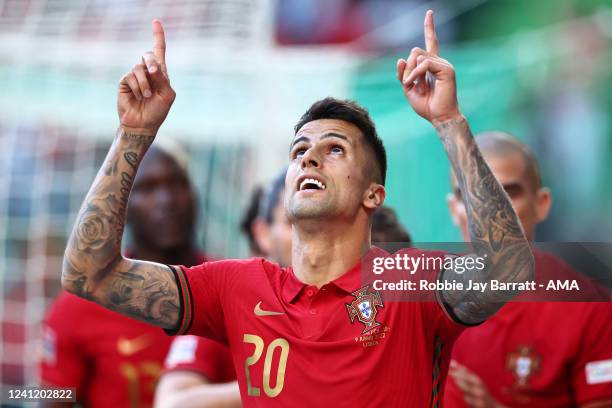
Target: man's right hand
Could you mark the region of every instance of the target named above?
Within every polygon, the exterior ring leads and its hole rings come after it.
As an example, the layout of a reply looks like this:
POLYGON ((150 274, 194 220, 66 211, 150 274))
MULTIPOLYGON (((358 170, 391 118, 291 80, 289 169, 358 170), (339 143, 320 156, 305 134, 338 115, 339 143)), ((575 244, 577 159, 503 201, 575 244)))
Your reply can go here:
POLYGON ((176 94, 170 85, 165 62, 165 52, 166 48, 164 30, 159 20, 153 20, 152 25, 154 42, 153 51, 147 51, 142 56, 141 62, 135 65, 130 72, 126 73, 120 81, 118 92, 118 112, 121 126, 125 132, 147 135, 155 135, 166 117, 175 98, 176 94))

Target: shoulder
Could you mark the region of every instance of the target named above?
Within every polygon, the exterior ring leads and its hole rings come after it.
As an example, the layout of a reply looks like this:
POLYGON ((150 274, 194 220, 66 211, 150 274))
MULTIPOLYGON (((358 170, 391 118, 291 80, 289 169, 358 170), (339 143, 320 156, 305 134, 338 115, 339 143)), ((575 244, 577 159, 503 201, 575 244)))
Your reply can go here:
POLYGON ((218 288, 223 288, 227 289, 245 286, 245 287, 256 288, 262 286, 266 286, 266 282, 271 283, 274 287, 274 283, 280 283, 286 274, 286 270, 279 265, 261 258, 250 258, 248 259, 233 259, 205 262, 199 265, 189 268, 182 266, 180 268, 185 275, 190 284, 198 286, 205 285, 213 285, 218 288))
POLYGON ((251 274, 263 273, 268 274, 277 274, 281 273, 283 269, 277 264, 268 261, 262 258, 251 258, 247 259, 229 259, 213 261, 207 261, 192 267, 180 266, 182 270, 187 271, 196 276, 203 273, 213 273, 236 274, 240 274, 242 278, 248 279, 251 274))

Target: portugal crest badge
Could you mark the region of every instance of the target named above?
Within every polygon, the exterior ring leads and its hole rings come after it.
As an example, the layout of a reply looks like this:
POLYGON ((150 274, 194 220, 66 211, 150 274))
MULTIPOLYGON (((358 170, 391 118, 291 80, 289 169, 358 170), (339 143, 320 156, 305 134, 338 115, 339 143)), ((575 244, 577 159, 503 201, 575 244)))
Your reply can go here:
POLYGON ((370 291, 370 286, 367 285, 352 293, 355 298, 351 303, 345 304, 352 324, 355 320, 355 318, 365 325, 362 335, 364 334, 381 324, 376 321, 376 317, 378 312, 377 307, 384 307, 379 291, 370 291))
POLYGON ((518 350, 508 355, 507 360, 507 369, 513 372, 516 380, 515 387, 524 387, 528 386, 528 380, 533 374, 539 370, 541 363, 541 356, 535 353, 531 346, 518 346, 518 350))

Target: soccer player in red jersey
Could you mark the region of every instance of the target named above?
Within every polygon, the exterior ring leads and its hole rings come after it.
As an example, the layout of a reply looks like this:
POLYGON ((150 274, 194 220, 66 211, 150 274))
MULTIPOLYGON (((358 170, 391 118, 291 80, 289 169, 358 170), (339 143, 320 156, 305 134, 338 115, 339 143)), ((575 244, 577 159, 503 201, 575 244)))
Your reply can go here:
MULTIPOLYGON (((609 303, 564 302, 520 302, 518 298, 505 306, 486 322, 461 334, 454 346, 450 374, 447 381, 445 407, 566 407, 570 406, 593 407, 612 407, 612 308, 609 303)), ((500 132, 487 132, 475 138, 491 169, 510 197, 528 238, 534 239, 536 225, 546 219, 551 205, 551 193, 542 184, 536 159, 526 146, 511 136, 500 132)), ((572 275, 571 267, 552 255, 535 250, 536 277, 567 277, 572 275)), ((454 194, 449 196, 449 204, 453 220, 460 227, 465 239, 469 239, 466 212, 461 193, 453 179, 454 194)))
MULTIPOLYGON (((195 407, 240 407, 240 396, 233 364, 229 350, 224 346, 201 337, 187 335, 178 337, 173 341, 165 365, 165 371, 161 377, 156 391, 155 406, 164 407, 186 407, 191 405, 195 407)), ((266 258, 281 265, 290 265, 291 229, 284 212, 283 199, 285 171, 275 179, 262 199, 261 210, 257 219, 258 226, 253 237, 257 248, 277 248, 266 255, 266 258)), ((375 211, 372 223, 372 242, 400 242, 409 246, 411 240, 409 234, 399 222, 393 209, 383 206, 375 211)))
MULTIPOLYGON (((162 365, 170 344, 170 338, 152 326, 125 316, 121 316, 99 305, 63 291, 58 297, 48 312, 43 325, 42 356, 40 363, 40 381, 47 385, 77 388, 77 400, 86 407, 146 407, 152 405, 155 384, 162 370, 162 365)), ((184 166, 180 164, 180 154, 170 149, 155 148, 149 150, 141 165, 131 193, 129 205, 129 223, 134 238, 129 253, 132 257, 166 263, 175 263, 184 260, 191 264, 200 264, 207 259, 193 244, 195 213, 194 195, 184 166)), ((95 228, 106 228, 91 222, 88 234, 104 234, 95 228)), ((102 240, 92 241, 91 245, 105 245, 102 240)), ((141 279, 136 276, 128 276, 132 279, 141 279)))
POLYGON ((226 345, 201 337, 190 335, 176 337, 172 343, 164 364, 164 369, 155 393, 155 407, 166 408, 179 407, 218 408, 241 407, 240 396, 236 375, 231 355, 226 345))
MULTIPOLYGON (((178 334, 188 333, 210 338, 230 346, 244 406, 288 407, 332 405, 381 407, 402 406, 439 406, 450 349, 456 336, 468 325, 483 322, 517 292, 439 290, 436 302, 391 302, 361 279, 361 260, 371 255, 370 232, 372 213, 385 202, 386 154, 367 112, 354 103, 327 98, 313 104, 296 125, 285 183, 285 211, 292 225, 292 266, 288 268, 260 259, 208 262, 191 269, 123 258, 119 252, 125 214, 120 205, 126 200, 141 157, 152 143, 175 98, 165 63, 165 40, 160 21, 153 21, 154 47, 120 82, 118 107, 121 127, 104 165, 90 189, 66 249, 62 279, 65 290, 178 334), (102 248, 93 252, 83 233, 94 220, 109 228, 111 237, 101 238, 102 248)), ((533 255, 510 201, 484 161, 457 103, 454 68, 439 55, 431 10, 425 16, 426 50, 414 48, 407 59, 397 61, 397 77, 413 110, 433 124, 457 175, 468 209, 473 255, 487 260, 484 269, 457 273, 452 268, 436 271, 440 283, 497 280, 508 283, 528 282, 533 276, 533 255)), ((423 251, 409 248, 408 255, 418 257, 423 251)))

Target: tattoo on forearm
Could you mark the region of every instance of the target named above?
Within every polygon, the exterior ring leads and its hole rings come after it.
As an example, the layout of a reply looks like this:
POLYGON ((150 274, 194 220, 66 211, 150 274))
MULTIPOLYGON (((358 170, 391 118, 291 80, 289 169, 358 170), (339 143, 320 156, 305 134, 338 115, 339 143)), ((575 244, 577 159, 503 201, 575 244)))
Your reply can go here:
POLYGON ((138 161, 138 156, 135 152, 129 151, 124 153, 124 157, 127 163, 135 170, 136 170, 138 161))
POLYGON ((144 135, 124 132, 120 130, 120 138, 128 142, 128 149, 141 148, 148 148, 154 140, 154 136, 144 135))
MULTIPOLYGON (((445 148, 462 194, 468 218, 468 225, 471 241, 472 249, 476 255, 486 257, 487 267, 485 271, 468 271, 462 274, 445 273, 444 279, 463 281, 485 281, 495 279, 506 282, 522 282, 531 278, 533 270, 533 259, 529 245, 524 235, 517 216, 512 207, 510 200, 482 157, 465 119, 460 119, 442 123, 435 128, 445 148)), ((444 301, 451 305, 456 315, 467 323, 482 321, 492 314, 517 293, 513 292, 490 291, 482 293, 475 291, 444 291, 443 296, 444 301)))
POLYGON ((69 240, 65 255, 62 278, 64 287, 77 295, 94 300, 102 305, 120 312, 163 327, 172 327, 178 319, 179 307, 178 289, 173 275, 165 266, 141 261, 125 261, 120 252, 129 196, 138 166, 142 158, 155 137, 121 132, 116 138, 105 162, 84 202, 69 240))
MULTIPOLYGON (((125 219, 129 197, 130 192, 133 184, 133 177, 129 174, 125 172, 121 172, 121 184, 119 202, 119 207, 115 215, 117 220, 116 234, 115 236, 116 244, 120 246, 123 234, 125 223, 125 219)), ((133 167, 136 169, 136 166, 133 167)))

